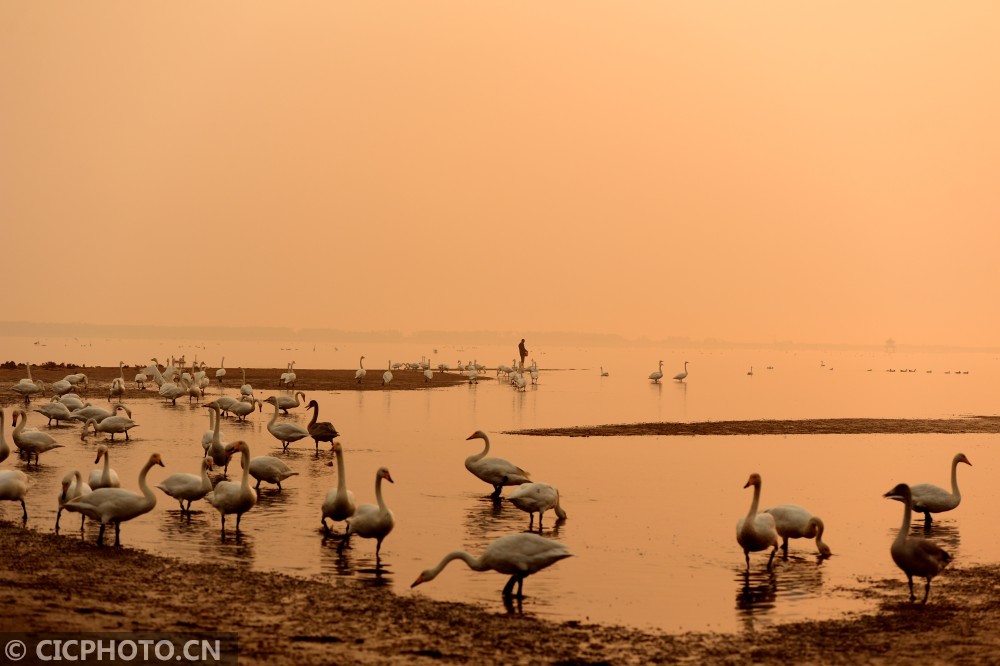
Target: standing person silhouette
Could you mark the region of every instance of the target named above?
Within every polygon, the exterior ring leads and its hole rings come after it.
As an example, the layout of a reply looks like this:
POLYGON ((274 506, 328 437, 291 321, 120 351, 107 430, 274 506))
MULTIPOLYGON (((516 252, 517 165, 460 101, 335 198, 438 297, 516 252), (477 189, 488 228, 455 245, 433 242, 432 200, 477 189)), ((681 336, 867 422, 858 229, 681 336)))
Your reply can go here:
POLYGON ((525 359, 529 353, 525 346, 525 339, 522 338, 518 346, 518 350, 520 357, 520 364, 519 371, 523 373, 525 359))

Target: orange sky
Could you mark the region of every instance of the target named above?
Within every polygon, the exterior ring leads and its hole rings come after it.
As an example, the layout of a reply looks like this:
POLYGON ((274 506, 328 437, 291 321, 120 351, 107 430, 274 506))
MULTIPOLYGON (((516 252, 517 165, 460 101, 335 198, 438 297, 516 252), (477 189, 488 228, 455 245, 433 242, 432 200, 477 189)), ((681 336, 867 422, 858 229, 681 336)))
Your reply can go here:
POLYGON ((7 282, 3 320, 256 325, 412 330, 437 329, 559 330, 758 341, 877 343, 889 336, 910 344, 1000 345, 1000 73, 1000 6, 993 2, 432 2, 7 2, 0 4, 0 202, 7 282))

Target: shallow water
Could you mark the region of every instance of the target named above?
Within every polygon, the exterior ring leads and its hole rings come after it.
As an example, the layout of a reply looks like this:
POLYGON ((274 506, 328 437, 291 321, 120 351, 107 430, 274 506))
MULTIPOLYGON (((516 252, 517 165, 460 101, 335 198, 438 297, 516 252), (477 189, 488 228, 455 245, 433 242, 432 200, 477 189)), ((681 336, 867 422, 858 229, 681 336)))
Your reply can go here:
MULTIPOLYGON (((265 427, 271 412, 254 413, 246 424, 224 421, 223 438, 248 440, 254 455, 279 455, 300 474, 285 482, 283 492, 265 488, 257 506, 243 518, 241 538, 220 537, 218 514, 201 501, 191 519, 180 517, 176 502, 159 493, 155 510, 121 528, 124 544, 202 562, 237 561, 253 568, 388 586, 400 593, 479 603, 502 612, 500 574, 471 572, 457 561, 432 582, 410 591, 410 582, 452 549, 480 552, 493 538, 528 528, 528 516, 506 502, 495 504, 486 497, 491 489, 466 471, 463 458, 481 451, 481 442, 465 440, 477 428, 491 433, 491 455, 506 458, 530 471, 533 479, 558 485, 569 519, 558 525, 546 514, 543 534, 565 542, 574 556, 526 580, 524 612, 560 620, 575 619, 667 630, 726 630, 797 619, 828 617, 866 607, 848 592, 873 577, 896 577, 905 596, 905 579, 889 558, 889 545, 901 521, 901 506, 881 496, 899 481, 948 484, 950 459, 958 450, 967 454, 975 467, 960 466, 963 505, 936 523, 931 535, 956 554, 956 566, 994 560, 1000 543, 986 509, 999 498, 991 473, 998 466, 994 435, 545 438, 500 434, 518 428, 665 420, 854 417, 940 417, 991 413, 1000 363, 992 356, 920 356, 724 351, 671 353, 664 371, 669 378, 690 360, 687 382, 652 384, 646 379, 661 357, 646 350, 601 350, 556 350, 542 350, 538 355, 578 370, 542 369, 539 384, 520 394, 497 381, 426 391, 304 392, 321 403, 321 420, 331 420, 342 434, 348 484, 360 502, 374 502, 374 471, 384 464, 396 480, 382 489, 397 521, 376 567, 374 542, 356 538, 343 553, 320 532, 320 505, 337 478, 329 448, 295 443, 285 455, 265 427), (791 556, 766 572, 766 554, 752 554, 749 575, 735 537, 735 523, 749 508, 752 492, 742 486, 754 470, 763 476, 762 507, 791 501, 823 517, 834 557, 818 561, 812 541, 792 541, 791 556), (889 369, 917 368, 917 373, 885 372, 889 369), (599 364, 611 374, 600 378, 599 364)), ((174 408, 152 398, 131 404, 138 427, 129 443, 114 442, 110 458, 127 488, 136 488, 136 474, 152 450, 161 453, 168 467, 150 471, 150 485, 172 472, 197 472, 201 435, 208 427, 207 409, 181 402, 174 408)), ((28 504, 31 529, 52 530, 60 477, 70 468, 93 469, 94 437, 81 444, 78 427, 52 430, 64 448, 43 454, 39 468, 8 459, 33 477, 28 504)), ((63 533, 75 537, 79 517, 64 513, 63 533)), ((7 521, 17 516, 15 505, 4 503, 0 510, 7 521)), ((286 418, 304 424, 308 416, 299 408, 286 418)), ((484 349, 479 362, 505 362, 484 349)), ((229 476, 239 480, 239 462, 234 460, 229 476)), ((30 424, 45 429, 39 415, 31 414, 30 424)))

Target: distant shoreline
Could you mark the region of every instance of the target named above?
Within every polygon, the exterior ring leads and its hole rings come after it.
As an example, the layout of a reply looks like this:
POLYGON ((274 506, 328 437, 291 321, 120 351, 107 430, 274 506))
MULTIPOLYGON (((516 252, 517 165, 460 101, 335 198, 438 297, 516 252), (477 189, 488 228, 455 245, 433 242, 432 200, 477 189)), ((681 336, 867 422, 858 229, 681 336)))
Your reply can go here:
POLYGON ((656 422, 551 428, 537 428, 503 431, 507 434, 535 436, 588 437, 624 436, 722 436, 745 435, 846 435, 869 434, 1000 434, 1000 416, 971 416, 962 418, 936 419, 898 419, 852 418, 786 420, 755 420, 692 422, 656 422))

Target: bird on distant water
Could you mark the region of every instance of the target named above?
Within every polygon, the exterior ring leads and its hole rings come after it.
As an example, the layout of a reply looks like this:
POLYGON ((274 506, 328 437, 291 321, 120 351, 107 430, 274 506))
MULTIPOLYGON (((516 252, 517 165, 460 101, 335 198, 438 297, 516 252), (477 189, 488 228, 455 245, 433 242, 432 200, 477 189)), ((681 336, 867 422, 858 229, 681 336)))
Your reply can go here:
POLYGON ((515 582, 517 585, 517 598, 522 597, 523 579, 571 555, 564 544, 532 533, 519 533, 501 537, 492 542, 478 558, 464 551, 454 551, 447 554, 436 567, 423 571, 411 585, 411 588, 432 580, 453 560, 459 559, 465 562, 473 571, 492 571, 511 576, 503 589, 502 596, 506 599, 512 598, 515 582))
POLYGON ((688 375, 687 367, 688 365, 688 361, 684 361, 684 369, 673 377, 673 379, 679 381, 683 381, 688 375))
POLYGON ((910 486, 901 482, 883 496, 904 503, 904 513, 901 528, 890 549, 892 559, 908 578, 911 602, 916 600, 913 588, 913 577, 918 576, 926 579, 925 592, 922 603, 927 603, 932 578, 941 573, 951 560, 951 555, 929 540, 909 536, 912 505, 912 496, 910 486))
POLYGON ((659 369, 653 372, 649 375, 649 379, 655 383, 659 383, 659 381, 663 376, 663 372, 662 370, 664 363, 661 359, 659 362, 659 369))

